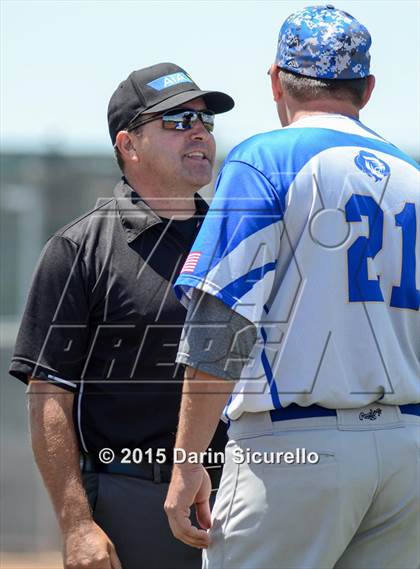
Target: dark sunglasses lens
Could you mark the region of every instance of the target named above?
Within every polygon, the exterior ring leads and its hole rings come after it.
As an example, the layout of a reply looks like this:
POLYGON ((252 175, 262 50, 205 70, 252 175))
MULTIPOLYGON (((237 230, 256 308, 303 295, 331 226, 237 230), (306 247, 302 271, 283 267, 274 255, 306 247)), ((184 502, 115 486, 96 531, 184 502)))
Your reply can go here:
POLYGON ((214 113, 210 112, 212 113, 201 113, 201 119, 206 129, 210 132, 212 132, 214 128, 214 113))
POLYGON ((193 124, 196 120, 200 119, 205 127, 210 132, 212 132, 214 127, 214 115, 211 111, 199 112, 193 110, 175 109, 164 114, 162 118, 164 128, 168 129, 185 130, 192 128, 193 124))

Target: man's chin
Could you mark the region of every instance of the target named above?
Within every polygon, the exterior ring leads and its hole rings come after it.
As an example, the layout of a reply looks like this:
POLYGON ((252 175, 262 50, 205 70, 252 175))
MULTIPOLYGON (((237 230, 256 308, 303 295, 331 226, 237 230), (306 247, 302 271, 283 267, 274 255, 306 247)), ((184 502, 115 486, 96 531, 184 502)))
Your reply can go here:
POLYGON ((206 173, 202 172, 204 173, 193 173, 195 174, 189 173, 191 174, 185 178, 188 180, 189 185, 190 185, 196 189, 200 189, 202 187, 207 185, 211 182, 212 176, 211 171, 210 173, 206 173))
POLYGON ((195 186, 197 190, 198 190, 210 184, 211 180, 211 177, 207 177, 207 178, 196 182, 196 186, 195 186))

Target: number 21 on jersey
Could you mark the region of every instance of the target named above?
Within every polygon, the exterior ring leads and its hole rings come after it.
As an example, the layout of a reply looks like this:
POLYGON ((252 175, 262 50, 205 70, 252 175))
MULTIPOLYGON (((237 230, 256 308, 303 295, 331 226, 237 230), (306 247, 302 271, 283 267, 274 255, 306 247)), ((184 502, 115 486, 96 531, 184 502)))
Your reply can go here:
MULTIPOLYGON (((361 222, 364 215, 368 218, 369 232, 368 237, 359 236, 347 250, 349 302, 385 301, 380 286, 380 278, 368 279, 368 258, 373 259, 382 248, 383 232, 383 211, 371 196, 353 194, 345 205, 346 221, 351 222, 361 222)), ((395 226, 401 228, 402 250, 402 262, 399 286, 393 286, 390 301, 390 306, 400 308, 418 310, 420 303, 420 292, 416 287, 416 215, 415 204, 408 202, 400 212, 395 215, 395 226)))

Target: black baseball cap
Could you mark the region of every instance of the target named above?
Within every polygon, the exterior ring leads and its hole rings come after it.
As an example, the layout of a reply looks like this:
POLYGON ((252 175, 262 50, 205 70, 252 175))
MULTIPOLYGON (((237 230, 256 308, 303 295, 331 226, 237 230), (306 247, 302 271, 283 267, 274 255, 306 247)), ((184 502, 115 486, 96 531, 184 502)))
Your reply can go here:
POLYGON ((226 112, 234 108, 234 101, 229 95, 216 91, 202 91, 185 70, 172 63, 160 63, 149 67, 131 72, 126 80, 122 81, 110 99, 108 110, 108 122, 111 139, 114 144, 118 132, 127 128, 142 114, 161 112, 171 109, 202 96, 205 101, 207 108, 217 114, 226 112))

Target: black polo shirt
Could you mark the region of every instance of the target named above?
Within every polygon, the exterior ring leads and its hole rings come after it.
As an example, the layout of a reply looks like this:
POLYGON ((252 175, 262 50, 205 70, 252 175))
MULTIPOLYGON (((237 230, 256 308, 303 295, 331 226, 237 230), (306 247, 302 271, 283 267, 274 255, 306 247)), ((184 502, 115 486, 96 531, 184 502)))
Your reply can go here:
MULTIPOLYGON (((175 296, 172 287, 194 240, 207 208, 205 201, 196 194, 196 216, 184 221, 161 219, 123 180, 115 187, 115 197, 64 227, 47 242, 36 268, 20 328, 10 369, 12 375, 25 382, 31 376, 49 381, 75 393, 74 422, 81 450, 95 453, 106 446, 119 453, 124 448, 163 448, 171 450, 174 444, 181 395, 184 366, 174 363, 186 312, 175 296)), ((225 427, 221 424, 211 446, 213 450, 221 450, 225 443, 225 427)))

